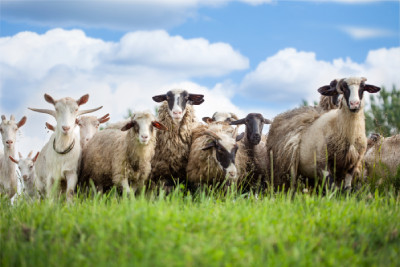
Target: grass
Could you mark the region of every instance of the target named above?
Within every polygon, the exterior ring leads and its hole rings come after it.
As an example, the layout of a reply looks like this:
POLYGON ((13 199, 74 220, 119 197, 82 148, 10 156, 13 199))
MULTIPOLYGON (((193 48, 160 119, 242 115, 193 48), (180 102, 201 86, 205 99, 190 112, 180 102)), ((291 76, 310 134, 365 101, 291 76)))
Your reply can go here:
POLYGON ((400 198, 392 191, 368 193, 367 191, 352 195, 330 194, 323 197, 317 194, 296 194, 293 198, 288 194, 279 193, 257 197, 253 195, 243 195, 231 192, 225 195, 215 192, 184 195, 179 189, 167 196, 143 195, 130 198, 116 196, 114 192, 104 196, 97 194, 88 197, 76 196, 72 204, 59 200, 28 201, 21 200, 12 205, 4 198, 0 203, 0 266, 266 266, 360 266, 397 266, 400 251, 400 198))

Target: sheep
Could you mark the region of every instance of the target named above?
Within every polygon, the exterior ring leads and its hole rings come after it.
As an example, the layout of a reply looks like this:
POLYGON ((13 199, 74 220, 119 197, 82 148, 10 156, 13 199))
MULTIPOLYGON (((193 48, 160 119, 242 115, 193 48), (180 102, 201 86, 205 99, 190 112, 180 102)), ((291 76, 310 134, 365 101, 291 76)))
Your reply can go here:
POLYGON ((318 108, 320 112, 325 112, 330 110, 339 108, 342 99, 342 95, 340 93, 339 95, 329 96, 322 95, 321 94, 319 103, 317 107, 318 108))
POLYGON ((10 156, 15 157, 15 151, 16 135, 19 128, 23 126, 26 122, 27 119, 24 115, 18 123, 15 122, 15 118, 12 114, 9 121, 6 119, 5 115, 1 115, 2 121, 0 125, 0 130, 4 147, 4 153, 0 153, 0 193, 8 195, 10 199, 16 194, 17 190, 17 181, 16 170, 15 166, 9 159, 10 156))
POLYGON ((365 172, 364 177, 370 177, 375 173, 377 177, 382 177, 383 179, 390 175, 395 176, 400 166, 400 134, 385 138, 378 135, 374 135, 370 138, 372 143, 370 148, 367 151, 364 158, 365 166, 365 172))
POLYGON ((262 140, 263 133, 262 132, 264 124, 271 124, 270 120, 264 118, 262 114, 258 113, 249 113, 245 118, 231 122, 230 125, 240 125, 245 124, 245 132, 240 135, 244 136, 244 137, 239 144, 239 154, 245 153, 248 159, 246 166, 246 171, 248 175, 245 183, 254 188, 257 185, 258 181, 264 181, 267 170, 266 168, 268 159, 267 155, 266 142, 262 140))
POLYGON ((133 193, 134 192, 144 186, 145 182, 148 180, 151 169, 151 160, 154 155, 156 143, 156 132, 154 128, 161 130, 167 130, 166 126, 155 120, 155 116, 148 112, 135 112, 132 116, 131 120, 119 130, 113 129, 98 132, 89 142, 82 155, 80 181, 87 182, 91 179, 100 192, 114 185, 122 187, 123 192, 129 194, 132 186, 133 193))
POLYGON ((31 157, 33 152, 31 151, 25 159, 22 155, 23 154, 19 153, 19 160, 14 159, 12 156, 9 156, 9 159, 16 164, 17 164, 18 168, 19 168, 22 179, 23 185, 23 191, 25 195, 32 198, 36 197, 37 193, 35 182, 36 181, 35 174, 35 163, 39 154, 39 151, 32 159, 31 157))
POLYGON ((240 174, 235 163, 235 158, 237 163, 244 159, 238 159, 237 156, 238 146, 235 139, 226 128, 230 128, 225 125, 219 124, 211 124, 206 126, 200 126, 193 130, 193 142, 191 146, 187 167, 187 177, 189 184, 197 187, 202 184, 221 183, 225 181, 229 184, 238 180, 240 174))
MULTIPOLYGON (((82 116, 77 119, 76 122, 79 126, 80 130, 80 141, 81 149, 85 149, 84 148, 88 142, 93 136, 94 134, 98 132, 99 124, 107 122, 110 118, 108 113, 100 118, 95 117, 97 116, 82 116)), ((55 127, 49 123, 47 122, 46 121, 46 126, 49 130, 54 131, 55 131, 55 127)))
POLYGON ((151 180, 156 184, 162 184, 169 191, 174 185, 173 179, 186 179, 186 168, 188 161, 189 154, 192 141, 192 130, 200 124, 196 119, 192 105, 199 105, 204 102, 204 96, 199 94, 190 94, 185 90, 177 89, 166 92, 166 94, 154 96, 153 100, 158 103, 163 102, 158 111, 158 115, 159 121, 167 127, 170 131, 157 131, 157 145, 155 151, 155 155, 152 160, 152 169, 151 180))
POLYGON ((344 189, 351 189, 351 183, 353 175, 363 158, 367 145, 367 139, 365 135, 365 125, 363 92, 377 93, 381 88, 371 85, 365 84, 366 78, 352 77, 333 81, 328 85, 317 89, 323 95, 332 96, 343 93, 342 103, 338 109, 334 109, 324 113, 320 113, 314 107, 303 107, 292 110, 279 115, 275 118, 270 128, 267 145, 267 153, 272 159, 269 165, 270 178, 276 187, 294 186, 298 175, 307 178, 312 182, 318 177, 326 177, 328 184, 331 188, 344 182, 344 189))
POLYGON ((30 108, 29 109, 36 112, 45 113, 55 117, 57 122, 55 131, 42 149, 37 159, 35 171, 37 179, 37 188, 40 193, 50 195, 59 191, 60 184, 66 182, 66 194, 68 202, 72 199, 77 182, 77 172, 81 153, 81 149, 80 145, 75 145, 78 138, 74 132, 77 116, 96 111, 103 107, 79 111, 79 107, 88 101, 90 95, 87 94, 76 100, 69 97, 65 97, 55 101, 50 95, 46 94, 44 96, 46 101, 54 106, 55 110, 30 108))
POLYGON ((229 123, 233 121, 239 120, 239 119, 236 114, 235 114, 231 112, 215 112, 210 119, 210 117, 203 117, 202 120, 206 123, 208 124, 214 122, 225 122, 229 123))

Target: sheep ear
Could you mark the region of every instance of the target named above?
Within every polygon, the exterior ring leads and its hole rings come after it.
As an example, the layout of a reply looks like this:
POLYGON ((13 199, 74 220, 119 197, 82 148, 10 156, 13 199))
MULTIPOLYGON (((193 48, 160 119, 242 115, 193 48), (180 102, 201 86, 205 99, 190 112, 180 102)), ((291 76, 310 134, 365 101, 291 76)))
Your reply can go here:
POLYGON ((380 91, 381 89, 382 88, 373 85, 365 84, 364 88, 363 89, 363 90, 368 92, 371 93, 376 93, 380 91))
POLYGON ((168 99, 167 98, 166 94, 162 94, 164 95, 157 95, 152 97, 153 101, 157 102, 159 103, 164 101, 168 99))
POLYGON ((51 104, 55 105, 56 103, 56 102, 50 95, 46 94, 44 94, 45 101, 51 104))
POLYGON ((78 105, 79 106, 84 104, 88 102, 89 98, 89 94, 86 94, 84 95, 76 101, 78 105))
POLYGON ((205 150, 207 150, 211 148, 216 147, 216 142, 215 141, 211 141, 211 142, 206 145, 206 146, 202 148, 203 152, 205 150))
POLYGON ((231 113, 230 114, 232 118, 232 119, 236 120, 240 120, 239 119, 236 115, 237 114, 231 113))
POLYGON ((55 130, 54 126, 50 124, 47 122, 45 124, 48 129, 52 131, 56 131, 55 130))
POLYGON ((16 160, 11 156, 9 156, 10 160, 15 163, 18 164, 19 162, 20 161, 16 160))
POLYGON ((264 124, 270 124, 273 122, 271 120, 267 119, 264 118, 263 121, 264 124))
POLYGON ((209 117, 204 117, 203 116, 202 121, 208 124, 214 121, 213 120, 213 119, 209 117))
POLYGON ((230 125, 240 125, 245 124, 245 119, 244 118, 242 119, 230 122, 230 125))
POLYGON ((109 113, 107 113, 107 114, 100 118, 98 120, 99 123, 104 123, 110 120, 109 113))
POLYGON ((38 151, 37 153, 33 159, 31 160, 35 163, 38 157, 39 153, 38 151))
POLYGON ((240 135, 236 136, 236 142, 238 142, 242 140, 245 134, 243 131, 240 135))
POLYGON ((128 122, 127 124, 121 128, 121 131, 126 131, 133 127, 134 126, 134 122, 132 121, 128 122))
POLYGON ((190 104, 193 105, 199 105, 203 103, 204 101, 204 95, 198 94, 189 94, 188 99, 190 104))
POLYGON ((318 92, 323 95, 328 96, 333 96, 339 94, 336 88, 337 87, 333 87, 330 85, 325 85, 327 86, 323 86, 318 89, 318 92))
POLYGON ((19 128, 23 126, 25 124, 27 119, 25 115, 17 124, 18 129, 19 128))
POLYGON ((161 123, 157 121, 152 121, 152 125, 158 129, 161 130, 168 130, 168 128, 161 123))

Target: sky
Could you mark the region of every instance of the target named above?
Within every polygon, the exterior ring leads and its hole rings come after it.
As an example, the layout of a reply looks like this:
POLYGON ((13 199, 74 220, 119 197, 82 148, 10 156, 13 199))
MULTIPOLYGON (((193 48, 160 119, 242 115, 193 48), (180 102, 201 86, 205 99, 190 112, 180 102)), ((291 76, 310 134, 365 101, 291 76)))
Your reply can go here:
POLYGON ((151 96, 164 93, 171 89, 178 88, 205 95, 205 103, 195 107, 198 118, 211 115, 216 111, 231 111, 242 117, 251 112, 258 112, 271 119, 278 114, 301 104, 303 100, 312 101, 320 99, 317 89, 334 79, 352 76, 362 76, 368 79, 367 83, 391 89, 393 85, 400 86, 400 1, 348 0, 320 0, 298 1, 252 0, 75 0, 17 0, 7 1, 0 0, 0 112, 8 117, 13 113, 19 120, 23 115, 28 117, 26 125, 21 128, 17 142, 19 151, 26 155, 30 150, 39 151, 51 135, 45 127, 45 122, 56 123, 52 117, 30 111, 26 107, 53 108, 42 98, 45 92, 57 99, 67 96, 77 99, 88 92, 91 97, 82 109, 103 105, 103 109, 93 114, 99 117, 109 112, 112 122, 122 120, 129 110, 153 110, 157 104, 151 100, 151 96))

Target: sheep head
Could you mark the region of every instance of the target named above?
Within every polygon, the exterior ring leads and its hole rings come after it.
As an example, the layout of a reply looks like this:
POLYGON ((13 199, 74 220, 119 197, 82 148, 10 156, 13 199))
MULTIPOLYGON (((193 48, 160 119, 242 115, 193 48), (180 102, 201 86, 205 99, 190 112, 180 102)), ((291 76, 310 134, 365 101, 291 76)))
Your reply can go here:
POLYGON ((245 118, 235 121, 231 122, 230 125, 240 125, 245 124, 246 129, 245 130, 246 137, 250 144, 253 145, 257 145, 260 143, 264 124, 269 124, 272 122, 269 120, 264 118, 262 114, 258 113, 249 113, 245 118))

